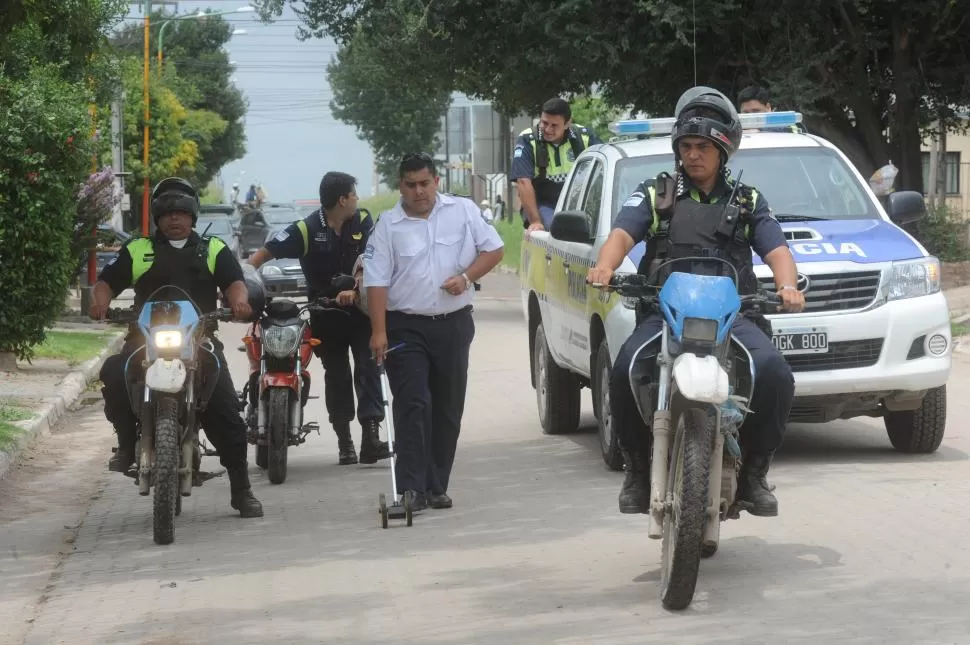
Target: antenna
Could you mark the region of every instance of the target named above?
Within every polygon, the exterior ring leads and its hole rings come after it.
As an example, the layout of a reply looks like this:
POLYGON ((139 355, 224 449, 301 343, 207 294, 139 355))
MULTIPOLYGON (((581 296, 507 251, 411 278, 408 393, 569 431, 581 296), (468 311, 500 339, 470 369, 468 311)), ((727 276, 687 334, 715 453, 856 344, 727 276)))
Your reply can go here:
POLYGON ((692 0, 692 18, 693 40, 692 46, 693 48, 694 81, 694 86, 697 87, 697 60, 696 37, 696 0, 692 0))

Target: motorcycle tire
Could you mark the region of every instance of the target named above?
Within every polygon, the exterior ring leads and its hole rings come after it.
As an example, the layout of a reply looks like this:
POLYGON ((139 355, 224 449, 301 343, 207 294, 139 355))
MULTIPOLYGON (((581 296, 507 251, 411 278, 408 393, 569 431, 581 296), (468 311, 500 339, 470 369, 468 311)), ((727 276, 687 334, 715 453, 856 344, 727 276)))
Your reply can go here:
POLYGON ((679 610, 686 608, 692 601, 698 576, 707 506, 711 455, 713 447, 714 417, 707 406, 687 408, 681 413, 670 460, 667 491, 672 494, 675 507, 664 518, 662 547, 661 598, 663 606, 668 609, 679 610))
POLYGON ((291 391, 287 388, 271 388, 269 395, 267 422, 268 458, 267 469, 270 482, 274 484, 280 484, 284 482, 287 476, 288 424, 289 416, 291 391))
POLYGON ((179 495, 179 444, 180 428, 177 402, 169 398, 163 398, 157 401, 155 421, 154 457, 153 526, 154 543, 161 545, 174 543, 174 525, 179 495))

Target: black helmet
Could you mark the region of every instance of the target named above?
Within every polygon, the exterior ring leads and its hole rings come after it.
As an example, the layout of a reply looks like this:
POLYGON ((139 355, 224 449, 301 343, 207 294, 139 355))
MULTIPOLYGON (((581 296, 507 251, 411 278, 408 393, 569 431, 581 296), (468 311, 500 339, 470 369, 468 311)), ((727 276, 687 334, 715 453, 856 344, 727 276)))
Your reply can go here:
POLYGON ((160 181, 155 187, 152 193, 151 212, 156 225, 158 224, 158 220, 162 215, 175 211, 187 212, 192 215, 193 227, 197 223, 200 205, 199 195, 194 186, 187 180, 177 177, 170 177, 160 181))
POLYGON ((675 122, 672 139, 672 145, 676 157, 677 145, 680 138, 687 136, 699 136, 710 140, 718 146, 722 153, 722 163, 726 163, 738 149, 742 134, 742 128, 738 114, 734 106, 728 98, 716 89, 704 86, 697 86, 686 91, 677 102, 675 110, 675 122))

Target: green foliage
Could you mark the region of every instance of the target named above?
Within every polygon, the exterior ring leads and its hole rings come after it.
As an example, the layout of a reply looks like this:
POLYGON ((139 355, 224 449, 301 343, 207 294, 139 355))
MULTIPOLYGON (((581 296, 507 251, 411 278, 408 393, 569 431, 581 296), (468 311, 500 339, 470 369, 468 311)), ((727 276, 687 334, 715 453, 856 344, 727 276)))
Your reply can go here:
MULTIPOLYGON (((259 0, 264 18, 273 19, 287 2, 295 6, 305 24, 304 37, 331 36, 344 43, 360 31, 381 34, 380 24, 391 17, 411 28, 386 39, 393 54, 380 57, 385 75, 413 78, 415 66, 433 76, 441 87, 493 101, 503 113, 536 112, 544 99, 561 94, 586 93, 596 84, 609 104, 668 116, 679 94, 696 83, 716 86, 731 97, 752 80, 770 86, 776 107, 795 107, 805 113, 807 127, 841 147, 865 176, 891 159, 900 170, 896 188, 921 189, 920 136, 941 106, 970 104, 970 50, 964 46, 970 21, 970 3, 939 0, 695 0, 689 3, 652 0, 606 3, 583 0, 537 3, 527 0, 436 0, 433 4, 387 0, 259 0)), ((945 126, 954 119, 944 109, 945 126)))
POLYGON ((70 251, 75 217, 74 201, 79 181, 86 176, 91 163, 90 117, 86 108, 88 100, 84 84, 62 80, 56 67, 44 66, 30 69, 22 80, 0 74, 0 261, 4 278, 0 284, 0 352, 14 353, 21 358, 31 358, 32 346, 45 340, 44 328, 63 310, 63 297, 76 265, 70 251))
POLYGON ((938 206, 928 210, 927 216, 918 222, 916 237, 927 249, 930 253, 938 258, 943 262, 957 262, 970 260, 970 244, 968 244, 968 223, 961 218, 958 212, 948 206, 938 206))
POLYGON ((602 141, 608 141, 612 134, 608 128, 609 124, 620 116, 622 111, 606 102, 602 97, 583 95, 571 98, 570 103, 573 122, 583 125, 593 130, 602 141))
MULTIPOLYGON (((151 22, 152 35, 150 41, 156 55, 160 39, 163 51, 162 84, 173 92, 189 112, 184 135, 197 143, 199 157, 188 179, 201 186, 207 184, 227 164, 244 156, 246 152, 243 120, 248 106, 241 93, 230 81, 233 70, 223 46, 229 42, 234 27, 220 16, 174 20, 168 14, 154 13, 151 22), (159 32, 165 23, 163 38, 159 39, 159 32)), ((120 31, 114 42, 119 50, 137 58, 142 56, 144 44, 144 31, 141 25, 133 25, 120 31)))
POLYGON ((88 176, 86 181, 79 185, 76 193, 75 216, 71 245, 71 256, 75 261, 78 269, 87 259, 87 250, 98 241, 94 233, 95 227, 109 220, 115 206, 121 201, 121 195, 115 192, 114 173, 110 166, 88 176))
MULTIPOLYGON (((400 50, 393 52, 395 40, 408 38, 408 34, 419 28, 418 19, 403 13, 392 13, 385 16, 374 31, 359 31, 350 42, 339 49, 335 60, 327 67, 333 96, 330 106, 335 118, 355 126, 360 137, 372 146, 379 172, 385 182, 395 186, 397 179, 397 166, 406 152, 433 152, 437 145, 436 137, 444 114, 451 101, 450 91, 437 84, 434 70, 424 67, 417 73, 400 74, 384 65, 389 56, 400 57, 400 50)), ((414 60, 420 60, 420 50, 413 52, 414 60)))

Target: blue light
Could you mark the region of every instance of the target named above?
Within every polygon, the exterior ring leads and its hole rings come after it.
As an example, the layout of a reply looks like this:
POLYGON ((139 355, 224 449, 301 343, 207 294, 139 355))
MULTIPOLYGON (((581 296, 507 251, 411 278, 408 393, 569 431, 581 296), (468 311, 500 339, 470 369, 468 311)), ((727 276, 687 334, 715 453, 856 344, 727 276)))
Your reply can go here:
MULTIPOLYGON (((672 117, 665 118, 620 120, 612 123, 608 126, 610 131, 618 136, 631 136, 644 135, 659 136, 668 135, 672 133, 676 119, 672 117)), ((769 128, 789 127, 802 122, 802 114, 794 111, 787 111, 783 112, 749 113, 739 115, 743 130, 753 130, 769 128)))

